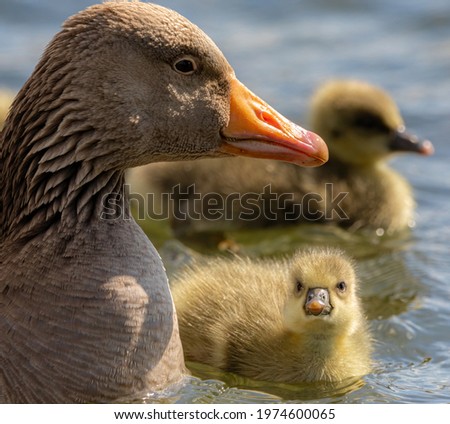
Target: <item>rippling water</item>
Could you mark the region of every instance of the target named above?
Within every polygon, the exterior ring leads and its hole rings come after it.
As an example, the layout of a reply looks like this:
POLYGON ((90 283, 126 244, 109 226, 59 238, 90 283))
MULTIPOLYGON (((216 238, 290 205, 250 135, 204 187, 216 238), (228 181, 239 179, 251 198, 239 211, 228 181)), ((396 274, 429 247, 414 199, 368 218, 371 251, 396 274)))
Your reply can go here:
MULTIPOLYGON (((242 232, 230 235, 251 255, 269 255, 285 253, 307 244, 330 244, 342 246, 357 258, 360 278, 364 283, 362 293, 376 342, 376 370, 363 379, 333 386, 319 385, 288 386, 254 382, 196 364, 190 364, 195 377, 174 392, 156 396, 143 396, 133 402, 265 403, 270 402, 360 402, 371 403, 450 402, 450 396, 450 171, 449 167, 450 145, 447 140, 450 128, 450 1, 388 0, 369 1, 347 0, 295 0, 199 1, 166 0, 159 3, 177 10, 205 30, 223 50, 239 77, 246 85, 288 117, 299 122, 305 114, 306 102, 315 86, 328 77, 357 77, 385 87, 398 102, 410 131, 432 140, 436 149, 434 157, 400 156, 393 161, 392 165, 408 178, 414 188, 417 201, 417 225, 411 232, 394 238, 378 237, 372 234, 349 234, 342 230, 307 227, 242 232)), ((66 17, 93 3, 87 0, 17 0, 13 2, 0 0, 0 87, 18 90, 31 72, 44 47, 66 17)), ((158 246, 163 247, 168 233, 159 229, 156 240, 158 246)))

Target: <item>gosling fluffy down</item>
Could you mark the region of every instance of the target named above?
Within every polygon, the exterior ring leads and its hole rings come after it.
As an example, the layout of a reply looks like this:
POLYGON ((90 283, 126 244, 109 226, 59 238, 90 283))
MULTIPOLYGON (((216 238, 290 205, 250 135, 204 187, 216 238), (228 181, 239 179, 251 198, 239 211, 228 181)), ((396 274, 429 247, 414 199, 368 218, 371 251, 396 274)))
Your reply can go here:
POLYGON ((195 264, 180 271, 173 281, 173 294, 178 316, 183 347, 186 360, 204 363, 258 380, 291 383, 322 381, 338 381, 367 374, 371 369, 371 339, 358 294, 358 286, 352 262, 339 250, 316 250, 297 252, 292 258, 279 260, 237 258, 218 258, 206 264, 195 264))

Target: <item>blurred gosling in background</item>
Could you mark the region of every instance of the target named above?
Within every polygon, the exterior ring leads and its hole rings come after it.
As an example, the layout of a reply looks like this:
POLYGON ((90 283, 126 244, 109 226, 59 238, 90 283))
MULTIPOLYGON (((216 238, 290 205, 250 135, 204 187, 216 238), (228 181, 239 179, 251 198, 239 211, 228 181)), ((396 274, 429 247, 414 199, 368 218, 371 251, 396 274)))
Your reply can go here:
POLYGON ((323 137, 329 147, 330 159, 325 165, 315 168, 304 169, 287 163, 267 160, 256 165, 254 159, 244 158, 206 159, 199 162, 161 163, 131 170, 128 177, 132 192, 156 194, 156 201, 161 200, 161 193, 175 192, 173 196, 179 210, 188 211, 191 218, 174 213, 174 204, 170 204, 167 212, 177 235, 193 232, 293 224, 301 222, 336 224, 354 230, 365 228, 376 230, 379 234, 396 232, 414 225, 414 201, 411 186, 400 174, 389 166, 387 160, 396 152, 410 152, 428 155, 433 154, 433 146, 429 140, 421 140, 405 131, 404 121, 393 99, 383 90, 365 82, 353 80, 333 80, 319 87, 311 100, 309 118, 311 128, 323 137), (212 193, 224 200, 218 207, 229 208, 219 220, 216 211, 213 216, 205 209, 205 205, 194 198, 195 193, 207 194, 212 193), (239 200, 229 201, 235 193, 239 193, 239 200), (177 194, 174 188, 180 184, 178 192, 190 194, 177 194), (201 216, 195 214, 195 210, 202 210, 201 216))
POLYGON ((4 89, 0 89, 0 132, 2 129, 11 104, 13 100, 14 96, 12 92, 4 89))

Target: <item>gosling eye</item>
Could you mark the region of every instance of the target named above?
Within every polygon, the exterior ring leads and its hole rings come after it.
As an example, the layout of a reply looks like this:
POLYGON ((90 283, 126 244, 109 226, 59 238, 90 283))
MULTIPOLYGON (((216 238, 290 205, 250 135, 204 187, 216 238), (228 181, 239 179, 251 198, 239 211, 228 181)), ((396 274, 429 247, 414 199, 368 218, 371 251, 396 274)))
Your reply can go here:
POLYGON ((377 116, 371 113, 363 112, 359 112, 361 113, 356 114, 353 120, 353 125, 357 128, 367 131, 387 132, 390 131, 389 130, 380 117, 377 116))
POLYGON ((339 139, 342 135, 342 131, 336 128, 333 128, 331 131, 331 136, 336 139, 339 139))
POLYGON ((182 57, 177 59, 173 64, 173 69, 177 72, 183 75, 191 75, 196 71, 198 67, 196 62, 194 58, 190 56, 184 56, 182 57))
POLYGON ((338 291, 342 293, 346 291, 347 287, 346 283, 344 281, 340 281, 342 282, 337 283, 336 287, 338 290, 338 291))
POLYGON ((304 287, 302 282, 298 280, 297 280, 295 284, 295 290, 296 294, 300 294, 303 291, 304 287))

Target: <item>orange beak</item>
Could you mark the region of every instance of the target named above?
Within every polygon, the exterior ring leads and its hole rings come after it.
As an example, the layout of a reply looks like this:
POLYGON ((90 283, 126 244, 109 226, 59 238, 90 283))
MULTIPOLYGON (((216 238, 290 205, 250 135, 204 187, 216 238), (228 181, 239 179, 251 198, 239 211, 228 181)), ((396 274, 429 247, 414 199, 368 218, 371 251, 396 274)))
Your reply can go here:
POLYGON ((219 150, 227 154, 281 160, 303 166, 320 166, 328 160, 328 150, 324 141, 317 135, 291 122, 250 91, 244 85, 234 78, 231 83, 230 116, 229 124, 222 131, 223 143, 219 150))

